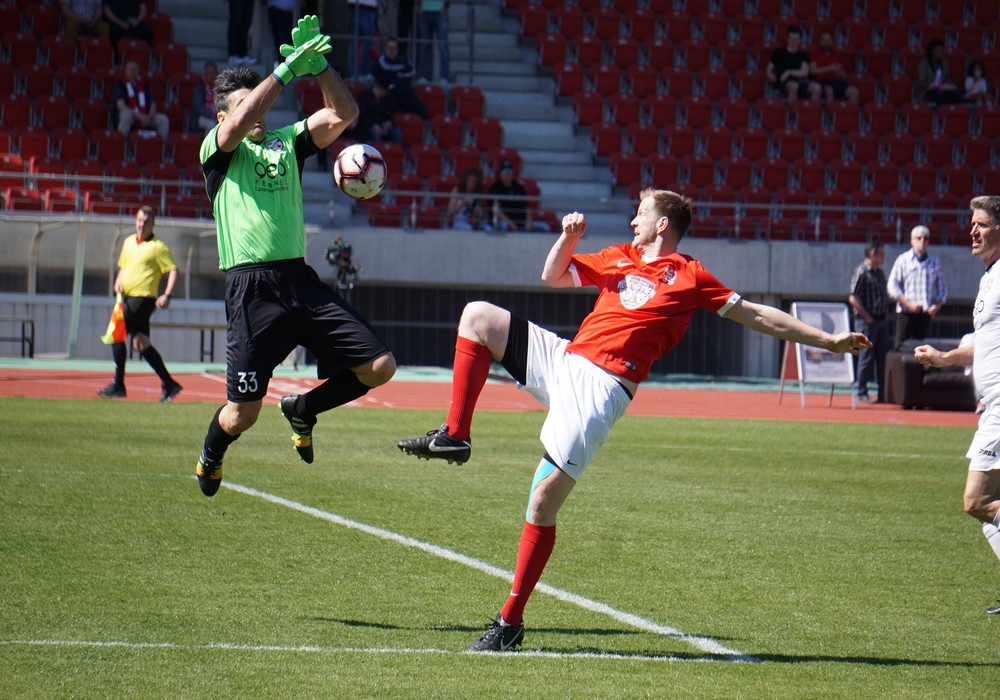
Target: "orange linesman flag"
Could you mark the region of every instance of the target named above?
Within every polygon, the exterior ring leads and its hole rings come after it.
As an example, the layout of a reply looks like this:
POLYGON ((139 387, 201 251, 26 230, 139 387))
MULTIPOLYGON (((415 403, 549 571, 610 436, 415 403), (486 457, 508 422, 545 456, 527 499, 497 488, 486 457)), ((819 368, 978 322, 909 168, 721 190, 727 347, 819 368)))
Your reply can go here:
POLYGON ((124 317, 124 307, 122 294, 118 293, 112 312, 106 333, 101 337, 101 341, 106 344, 125 342, 127 336, 127 332, 124 317))

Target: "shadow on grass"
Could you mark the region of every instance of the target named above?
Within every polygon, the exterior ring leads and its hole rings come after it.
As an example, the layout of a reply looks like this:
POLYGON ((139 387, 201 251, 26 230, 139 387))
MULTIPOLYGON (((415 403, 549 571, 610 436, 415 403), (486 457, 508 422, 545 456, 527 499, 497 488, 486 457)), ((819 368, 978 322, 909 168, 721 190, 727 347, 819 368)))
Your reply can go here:
MULTIPOLYGON (((866 656, 848 656, 796 654, 747 654, 738 656, 720 655, 701 652, 666 652, 659 651, 639 652, 635 651, 623 652, 591 646, 559 647, 540 646, 535 648, 530 646, 517 653, 545 655, 611 657, 623 659, 694 661, 737 661, 747 663, 797 664, 804 663, 835 663, 890 667, 967 668, 1000 668, 1000 663, 866 656)), ((563 635, 578 636, 591 635, 615 637, 644 635, 649 633, 641 630, 625 630, 614 628, 545 628, 530 628, 531 635, 563 635)), ((314 621, 334 623, 351 627, 387 630, 423 630, 428 628, 413 626, 403 626, 359 620, 323 617, 313 617, 314 621)), ((485 621, 481 626, 453 625, 437 626, 429 629, 438 632, 476 634, 488 627, 491 621, 485 621)))

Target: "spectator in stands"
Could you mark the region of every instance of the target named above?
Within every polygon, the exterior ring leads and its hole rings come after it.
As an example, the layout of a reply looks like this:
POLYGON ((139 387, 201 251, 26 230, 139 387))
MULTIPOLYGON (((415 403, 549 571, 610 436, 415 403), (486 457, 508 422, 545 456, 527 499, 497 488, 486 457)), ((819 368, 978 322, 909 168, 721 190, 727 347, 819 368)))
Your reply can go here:
POLYGON ((386 76, 382 76, 358 97, 359 116, 358 121, 358 133, 365 135, 365 139, 374 143, 388 141, 402 143, 402 133, 393 120, 397 110, 397 104, 389 89, 386 76))
POLYGON ((253 65, 257 63, 257 59, 249 54, 249 32, 253 21, 254 7, 256 0, 228 0, 227 42, 229 55, 228 63, 235 65, 253 65))
POLYGON ((141 40, 152 46, 154 38, 153 30, 145 21, 147 14, 147 4, 142 0, 104 0, 104 15, 109 27, 109 39, 116 48, 120 38, 132 38, 141 40))
POLYGON ((983 63, 978 60, 974 60, 969 66, 965 83, 964 101, 978 105, 988 104, 992 102, 992 89, 988 81, 985 77, 985 69, 983 63))
POLYGON ((810 55, 801 48, 802 40, 802 31, 797 25, 790 25, 786 31, 786 46, 774 50, 766 69, 766 77, 772 86, 786 96, 790 104, 799 98, 819 100, 821 95, 821 85, 810 77, 810 55))
POLYGON ((169 117, 156 111, 156 103, 149 86, 143 80, 140 74, 138 62, 134 60, 128 60, 125 65, 122 79, 116 83, 113 94, 114 106, 112 110, 112 121, 117 120, 117 129, 127 137, 133 128, 137 126, 141 132, 155 130, 162 139, 166 140, 169 132, 169 117))
POLYGON ((857 104, 859 99, 858 89, 848 83, 846 70, 843 63, 841 54, 835 50, 833 35, 829 30, 824 30, 819 34, 818 50, 811 55, 810 74, 821 86, 823 97, 827 102, 846 99, 857 104))
POLYGON ((928 253, 930 231, 927 226, 917 225, 911 231, 910 239, 911 249, 897 257, 890 272, 887 285, 889 297, 897 302, 894 347, 897 351, 904 340, 911 338, 923 340, 928 335, 932 318, 940 311, 947 299, 947 287, 940 261, 928 253))
POLYGON ((452 195, 447 210, 447 218, 451 223, 452 228, 467 230, 491 230, 492 227, 487 224, 487 213, 482 196, 484 192, 482 171, 477 168, 469 168, 463 174, 458 184, 452 190, 452 195))
POLYGON ((273 42, 275 66, 284 60, 280 53, 280 46, 286 42, 292 31, 295 24, 295 10, 298 0, 266 0, 267 15, 273 42))
POLYGON ((383 51, 375 65, 373 73, 376 80, 387 85, 395 100, 398 108, 403 111, 415 113, 426 119, 428 114, 426 105, 417 96, 413 89, 412 81, 416 74, 415 68, 406 56, 401 54, 398 40, 394 37, 387 37, 383 43, 383 51))
POLYGON ((450 53, 448 41, 449 27, 449 0, 419 0, 418 21, 418 30, 421 41, 420 58, 420 67, 421 79, 428 82, 432 80, 433 74, 433 51, 435 44, 438 51, 440 78, 440 82, 446 85, 449 81, 450 71, 449 59, 450 53))
POLYGON ((961 102, 963 98, 963 93, 952 80, 946 59, 944 57, 944 43, 939 39, 932 39, 927 45, 925 58, 919 63, 914 95, 917 102, 930 101, 936 104, 948 104, 961 102))
POLYGON ((373 40, 377 29, 378 9, 379 5, 378 0, 347 0, 349 12, 349 31, 352 36, 348 52, 348 73, 349 77, 367 80, 371 74, 371 57, 373 46, 373 40))
POLYGON ((488 190, 488 194, 500 197, 492 202, 494 217, 493 226, 495 230, 507 232, 548 232, 548 226, 541 222, 533 223, 531 210, 526 199, 527 194, 523 185, 515 179, 513 163, 509 160, 505 160, 501 163, 497 179, 488 190))
POLYGON ((213 61, 207 61, 205 65, 201 81, 195 85, 193 92, 193 99, 190 111, 191 117, 189 127, 191 131, 200 131, 206 134, 217 124, 217 112, 214 95, 214 84, 218 74, 218 65, 213 61))
POLYGON ((109 26, 103 19, 103 5, 101 0, 62 0, 61 5, 63 22, 66 34, 75 41, 79 35, 94 36, 104 39, 109 39, 109 26))

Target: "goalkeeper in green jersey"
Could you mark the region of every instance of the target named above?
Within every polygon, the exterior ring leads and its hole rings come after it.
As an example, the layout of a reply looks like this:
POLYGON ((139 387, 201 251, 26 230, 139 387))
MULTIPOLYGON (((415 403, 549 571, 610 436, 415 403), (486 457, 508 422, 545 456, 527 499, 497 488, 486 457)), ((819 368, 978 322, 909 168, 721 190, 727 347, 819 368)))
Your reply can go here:
POLYGON ((266 78, 243 66, 222 72, 214 84, 218 123, 205 137, 199 155, 217 226, 220 268, 226 272, 227 344, 227 403, 218 409, 210 422, 196 471, 203 494, 213 497, 222 482, 222 461, 229 445, 256 422, 275 367, 299 344, 316 356, 318 378, 325 380, 307 393, 287 395, 280 399, 280 410, 292 427, 292 444, 305 463, 313 462, 313 430, 318 414, 357 399, 394 376, 395 358, 367 320, 329 286, 305 262, 304 218, 301 180, 305 159, 332 144, 359 114, 357 105, 341 78, 328 65, 324 55, 330 51, 330 38, 320 33, 316 16, 306 16, 292 32, 292 44, 280 47, 285 60, 266 78), (297 76, 315 75, 323 93, 325 105, 302 121, 268 132, 263 119, 285 86, 297 76))

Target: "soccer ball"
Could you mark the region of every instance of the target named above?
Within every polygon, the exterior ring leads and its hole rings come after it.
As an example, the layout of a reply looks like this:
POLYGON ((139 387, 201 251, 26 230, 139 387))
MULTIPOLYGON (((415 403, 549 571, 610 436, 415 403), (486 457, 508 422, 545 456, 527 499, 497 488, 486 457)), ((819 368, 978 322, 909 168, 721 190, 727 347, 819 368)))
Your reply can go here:
POLYGON ((387 175, 385 160, 379 151, 369 144, 358 143, 346 147, 340 152, 335 161, 333 173, 336 184, 344 193, 355 199, 364 200, 374 197, 381 191, 386 181, 387 175))

